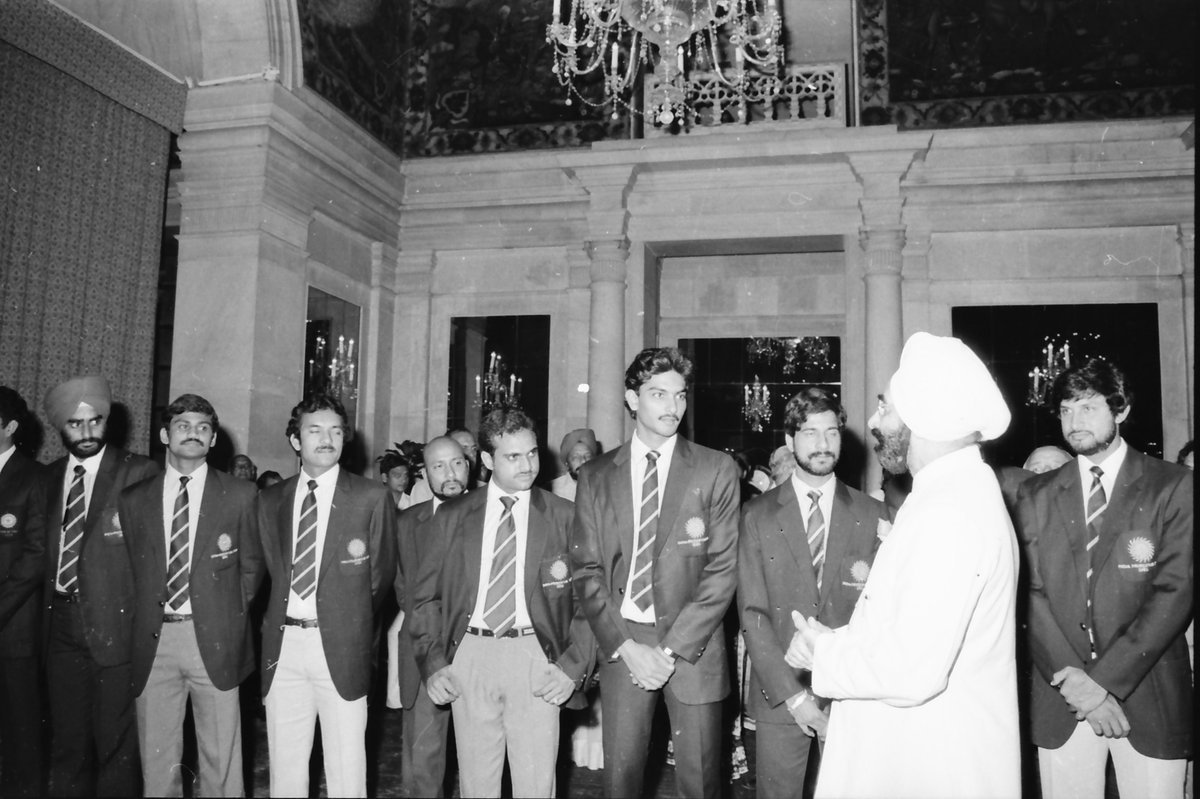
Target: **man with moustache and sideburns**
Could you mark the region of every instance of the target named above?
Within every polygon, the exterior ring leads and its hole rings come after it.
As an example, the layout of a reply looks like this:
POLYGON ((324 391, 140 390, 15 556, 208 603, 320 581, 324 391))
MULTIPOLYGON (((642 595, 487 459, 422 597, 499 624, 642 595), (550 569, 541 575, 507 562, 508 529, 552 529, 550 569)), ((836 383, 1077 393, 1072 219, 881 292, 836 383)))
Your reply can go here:
POLYGON ((270 792, 272 796, 308 796, 309 762, 316 722, 319 718, 328 796, 366 796, 366 752, 367 694, 370 686, 375 636, 374 616, 395 574, 395 506, 385 485, 341 470, 338 462, 351 430, 341 401, 329 395, 316 393, 294 407, 286 430, 290 444, 301 458, 300 474, 261 491, 258 498, 258 524, 272 585, 263 628, 262 676, 270 762, 270 792))
POLYGON ((676 348, 650 348, 639 352, 625 373, 625 402, 636 423, 632 440, 584 465, 579 472, 572 543, 576 594, 595 634, 599 651, 606 796, 615 797, 641 796, 653 717, 661 697, 665 699, 672 729, 678 789, 682 797, 715 797, 720 793, 721 701, 731 690, 722 620, 735 591, 739 502, 738 468, 728 455, 691 443, 676 433, 686 408, 693 364, 676 348))

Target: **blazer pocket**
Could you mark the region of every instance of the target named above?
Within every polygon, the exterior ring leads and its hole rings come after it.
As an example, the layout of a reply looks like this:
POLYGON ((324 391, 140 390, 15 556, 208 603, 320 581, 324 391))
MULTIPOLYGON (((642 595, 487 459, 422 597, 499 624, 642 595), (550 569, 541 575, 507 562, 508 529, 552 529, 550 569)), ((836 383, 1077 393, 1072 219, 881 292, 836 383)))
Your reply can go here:
POLYGON ((1151 529, 1133 529, 1119 534, 1115 542, 1111 556, 1120 577, 1128 582, 1145 582, 1150 580, 1156 569, 1159 555, 1159 539, 1151 529))
POLYGON ((869 558, 858 555, 848 555, 843 558, 839 567, 838 579, 842 586, 862 592, 869 576, 871 568, 871 562, 869 558))
POLYGON ((217 538, 215 551, 211 552, 208 557, 212 567, 216 572, 233 567, 239 560, 238 555, 239 549, 231 535, 227 533, 220 533, 217 538))

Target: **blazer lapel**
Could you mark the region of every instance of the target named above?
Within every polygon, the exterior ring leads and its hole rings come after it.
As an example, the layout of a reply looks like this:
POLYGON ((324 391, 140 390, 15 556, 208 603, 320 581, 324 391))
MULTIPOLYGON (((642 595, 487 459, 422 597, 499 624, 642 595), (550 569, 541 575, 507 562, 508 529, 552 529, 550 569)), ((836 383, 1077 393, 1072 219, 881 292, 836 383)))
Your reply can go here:
POLYGON ((615 472, 604 482, 609 488, 618 523, 614 532, 616 540, 616 553, 623 553, 623 545, 627 542, 633 545, 633 534, 635 522, 632 487, 632 468, 630 443, 626 442, 615 454, 610 468, 615 472))
POLYGON ((472 498, 478 498, 464 514, 463 521, 463 584, 467 591, 467 602, 465 606, 469 613, 473 612, 480 588, 478 577, 480 572, 482 556, 482 548, 487 500, 487 488, 486 486, 471 494, 472 498))
POLYGON ((666 485, 662 498, 654 549, 655 557, 659 554, 675 528, 675 523, 688 489, 690 488, 695 467, 689 441, 678 436, 671 460, 670 470, 666 478, 666 485))
POLYGON ((823 572, 820 593, 820 601, 822 605, 828 601, 833 585, 841 580, 840 570, 842 560, 845 554, 848 542, 861 522, 853 513, 848 490, 840 481, 835 481, 832 517, 829 524, 826 540, 823 572))
POLYGON ((293 555, 293 509, 296 492, 300 490, 299 476, 289 478, 291 482, 287 489, 281 492, 279 506, 277 510, 278 526, 278 542, 281 568, 289 581, 293 555))
POLYGON ((780 486, 776 495, 777 504, 776 517, 779 524, 779 533, 794 557, 798 568, 806 566, 811 569, 811 555, 808 547, 803 520, 792 484, 790 480, 780 486))
MULTIPOLYGON (((1087 573, 1089 556, 1086 546, 1088 537, 1082 495, 1082 487, 1077 466, 1073 464, 1069 464, 1059 471, 1058 484, 1059 492, 1055 502, 1058 514, 1066 534, 1066 544, 1075 566, 1076 580, 1082 598, 1085 603, 1088 597, 1087 573)), ((1054 530, 1057 525, 1052 524, 1045 529, 1054 530)))
POLYGON ((342 547, 342 542, 338 535, 339 531, 347 529, 347 525, 341 524, 341 518, 347 512, 343 509, 348 507, 348 500, 349 481, 348 473, 343 469, 339 473, 326 526, 326 531, 321 554, 321 562, 318 573, 318 584, 330 566, 338 557, 342 547))
MULTIPOLYGON (((162 574, 164 588, 165 583, 167 564, 167 557, 165 545, 165 533, 163 517, 162 499, 165 483, 165 474, 158 474, 151 483, 152 489, 146 492, 146 506, 144 510, 149 519, 150 531, 150 539, 147 543, 151 558, 162 574)), ((192 556, 194 559, 194 547, 192 556)))
POLYGON ((1140 483, 1143 477, 1143 455, 1129 447, 1114 484, 1113 494, 1100 518, 1100 539, 1091 554, 1092 569, 1097 572, 1104 567, 1110 555, 1119 532, 1130 528, 1129 520, 1136 508, 1132 500, 1139 495, 1140 483))
POLYGON ((531 493, 531 505, 529 511, 525 549, 524 575, 526 607, 532 609, 536 593, 540 595, 540 566, 548 536, 548 525, 545 513, 546 509, 544 501, 535 488, 531 493))
POLYGON ((103 505, 103 500, 108 497, 114 484, 115 474, 120 467, 116 462, 116 455, 114 449, 106 447, 94 481, 87 511, 86 525, 89 529, 99 517, 100 512, 104 510, 103 505))
POLYGON ((198 515, 197 527, 191 552, 193 571, 197 562, 196 553, 201 552, 211 552, 214 548, 210 546, 212 539, 220 533, 214 526, 218 517, 216 509, 222 506, 225 493, 221 478, 217 470, 210 468, 206 477, 205 486, 198 515))

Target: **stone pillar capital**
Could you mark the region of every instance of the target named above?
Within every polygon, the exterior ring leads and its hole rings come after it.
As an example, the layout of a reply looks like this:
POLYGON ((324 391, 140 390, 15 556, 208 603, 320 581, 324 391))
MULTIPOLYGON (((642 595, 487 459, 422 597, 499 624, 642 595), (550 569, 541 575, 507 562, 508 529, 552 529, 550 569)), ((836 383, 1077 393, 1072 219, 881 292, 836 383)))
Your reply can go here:
POLYGON ((626 276, 629 242, 624 239, 612 239, 589 242, 589 250, 591 262, 590 269, 590 279, 592 283, 613 282, 624 284, 626 276))

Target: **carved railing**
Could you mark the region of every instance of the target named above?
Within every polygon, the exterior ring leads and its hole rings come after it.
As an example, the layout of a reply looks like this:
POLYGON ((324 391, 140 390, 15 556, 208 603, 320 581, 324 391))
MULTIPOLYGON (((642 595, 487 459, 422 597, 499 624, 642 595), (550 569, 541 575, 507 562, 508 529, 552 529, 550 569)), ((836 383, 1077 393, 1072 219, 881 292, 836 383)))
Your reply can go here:
POLYGON ((846 87, 846 65, 842 63, 788 64, 782 76, 745 75, 744 101, 735 87, 727 84, 712 72, 692 72, 687 77, 687 104, 691 110, 683 124, 674 127, 661 125, 655 117, 654 98, 661 95, 663 90, 656 75, 647 75, 644 89, 645 105, 644 137, 668 136, 679 132, 697 133, 714 132, 719 128, 725 128, 780 129, 845 127, 847 102, 846 87))

